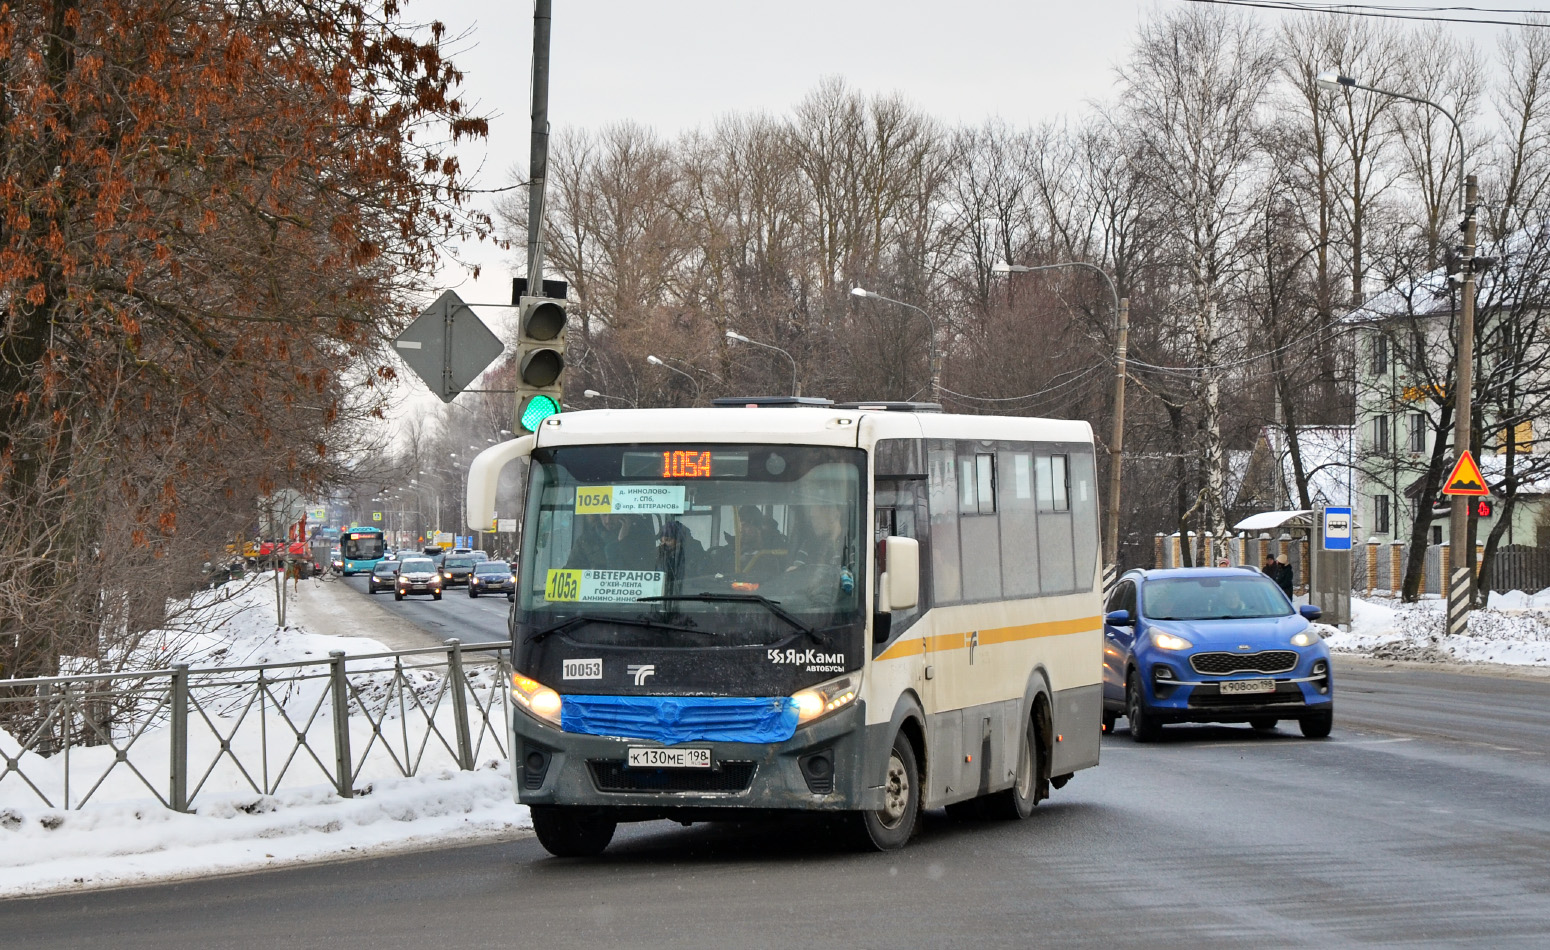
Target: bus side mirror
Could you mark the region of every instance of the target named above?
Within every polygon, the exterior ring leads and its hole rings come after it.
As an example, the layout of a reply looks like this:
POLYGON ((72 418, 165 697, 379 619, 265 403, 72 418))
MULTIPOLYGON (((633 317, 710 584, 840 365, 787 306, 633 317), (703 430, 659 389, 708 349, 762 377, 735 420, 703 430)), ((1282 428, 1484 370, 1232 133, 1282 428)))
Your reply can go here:
POLYGON ((480 530, 490 525, 494 516, 498 480, 502 470, 509 462, 530 456, 536 440, 531 434, 498 444, 483 451, 471 461, 467 474, 467 488, 464 513, 468 527, 480 530))
POLYGON ((915 539, 895 536, 885 538, 885 563, 888 569, 883 572, 879 601, 879 611, 903 610, 916 607, 919 597, 919 544, 915 539))

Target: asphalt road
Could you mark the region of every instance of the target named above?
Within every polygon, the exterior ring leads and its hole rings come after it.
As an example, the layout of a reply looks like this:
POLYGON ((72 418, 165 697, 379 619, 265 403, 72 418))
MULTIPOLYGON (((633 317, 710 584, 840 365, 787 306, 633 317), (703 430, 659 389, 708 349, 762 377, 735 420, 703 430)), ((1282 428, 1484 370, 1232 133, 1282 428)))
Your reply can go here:
POLYGON ((820 825, 747 826, 650 824, 625 828, 599 860, 557 860, 530 839, 172 885, 0 903, 0 944, 7 947, 342 948, 535 946, 722 947, 1550 947, 1550 682, 1337 664, 1337 726, 1328 741, 1303 740, 1292 725, 1262 736, 1244 727, 1170 727, 1160 745, 1135 746, 1123 729, 1105 740, 1101 767, 1081 774, 1019 824, 959 822, 933 812, 908 850, 888 855, 850 853, 820 825))
MULTIPOLYGON (((442 600, 436 601, 427 595, 412 595, 399 602, 386 589, 370 596, 373 601, 423 629, 439 641, 456 636, 465 643, 510 640, 507 622, 510 606, 504 594, 469 597, 465 588, 455 587, 444 592, 442 600)), ((364 574, 336 579, 367 596, 367 578, 364 574)))

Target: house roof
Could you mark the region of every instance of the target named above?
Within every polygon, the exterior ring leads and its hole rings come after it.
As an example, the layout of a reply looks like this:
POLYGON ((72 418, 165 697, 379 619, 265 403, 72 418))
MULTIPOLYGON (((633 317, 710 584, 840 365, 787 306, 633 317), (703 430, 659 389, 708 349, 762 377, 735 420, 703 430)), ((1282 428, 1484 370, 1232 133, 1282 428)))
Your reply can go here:
MULTIPOLYGON (((1542 298, 1550 294, 1550 220, 1537 226, 1514 231, 1501 241, 1479 242, 1476 257, 1495 259, 1500 264, 1480 273, 1477 278, 1477 299, 1489 307, 1504 307, 1529 294, 1542 298), (1496 300, 1492 297, 1499 288, 1504 292, 1496 300), (1532 278, 1532 283, 1523 279, 1526 274, 1532 278)), ((1451 314, 1456 304, 1455 285, 1449 281, 1446 267, 1440 267, 1415 279, 1400 281, 1371 298, 1362 306, 1344 315, 1340 322, 1350 324, 1375 323, 1403 317, 1429 316, 1451 314)))

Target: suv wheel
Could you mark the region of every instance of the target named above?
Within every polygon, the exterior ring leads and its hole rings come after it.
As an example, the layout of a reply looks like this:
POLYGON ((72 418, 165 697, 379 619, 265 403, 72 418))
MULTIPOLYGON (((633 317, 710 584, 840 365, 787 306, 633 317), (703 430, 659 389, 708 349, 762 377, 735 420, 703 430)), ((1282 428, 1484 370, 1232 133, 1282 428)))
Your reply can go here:
POLYGON ((1127 716, 1132 739, 1139 743, 1153 742, 1160 738, 1161 725, 1146 711, 1138 674, 1132 672, 1127 684, 1127 716))

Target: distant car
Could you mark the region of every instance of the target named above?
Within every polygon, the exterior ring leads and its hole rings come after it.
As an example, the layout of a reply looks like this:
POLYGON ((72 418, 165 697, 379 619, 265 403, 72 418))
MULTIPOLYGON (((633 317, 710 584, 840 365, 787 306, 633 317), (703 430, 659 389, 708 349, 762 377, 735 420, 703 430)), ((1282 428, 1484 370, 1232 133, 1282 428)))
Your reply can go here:
POLYGON ((514 579, 508 562, 496 560, 485 560, 476 563, 468 583, 470 597, 475 598, 484 593, 509 593, 514 591, 514 579))
POLYGON ((472 550, 469 555, 476 563, 492 559, 489 554, 482 550, 472 550))
POLYGON ((331 568, 337 573, 342 572, 344 567, 344 559, 340 548, 336 547, 330 550, 330 560, 331 568))
POLYGON ((381 590, 391 590, 395 588, 401 562, 394 560, 383 560, 376 564, 368 578, 368 594, 374 594, 381 590))
POLYGON ((444 586, 468 585, 475 563, 470 557, 453 554, 446 557, 441 563, 440 570, 444 586))
POLYGON ((439 570, 445 559, 448 555, 444 552, 439 552, 429 556, 430 558, 438 569, 439 570))
POLYGON ((1333 687, 1329 652, 1312 622, 1320 617, 1317 606, 1294 607, 1276 583, 1257 571, 1240 568, 1196 568, 1129 572, 1117 583, 1108 600, 1105 624, 1103 728, 1110 732, 1117 717, 1127 717, 1132 738, 1140 743, 1157 739, 1165 722, 1247 722, 1257 730, 1273 730, 1281 719, 1297 719, 1303 736, 1320 739, 1330 734, 1333 720, 1333 687))
POLYGON ((428 593, 438 602, 442 597, 443 588, 441 578, 432 560, 424 557, 411 557, 399 562, 400 567, 394 591, 396 600, 402 600, 406 595, 428 593))

